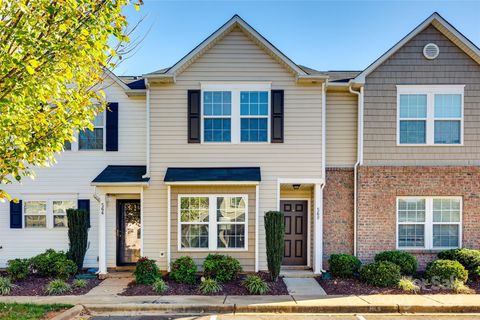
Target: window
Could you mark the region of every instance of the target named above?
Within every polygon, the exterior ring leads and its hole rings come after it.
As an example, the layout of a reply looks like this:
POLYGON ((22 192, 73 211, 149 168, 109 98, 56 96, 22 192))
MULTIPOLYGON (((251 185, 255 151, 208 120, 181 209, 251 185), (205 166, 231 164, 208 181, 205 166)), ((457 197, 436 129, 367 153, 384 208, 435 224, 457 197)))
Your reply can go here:
POLYGON ((464 85, 443 85, 427 86, 419 85, 417 86, 397 86, 397 92, 398 96, 397 101, 398 106, 397 141, 399 145, 461 145, 463 142, 463 99, 464 85))
POLYGON ((53 226, 54 228, 63 227, 67 227, 67 212, 66 214, 67 209, 72 209, 76 207, 76 205, 74 201, 53 201, 53 226))
POLYGON ((460 197, 401 197, 397 199, 397 221, 398 225, 397 234, 397 246, 400 248, 423 249, 433 249, 456 248, 461 246, 461 222, 462 200, 460 197))
POLYGON ((269 103, 270 99, 270 84, 264 83, 248 84, 202 84, 202 141, 205 143, 264 143, 269 141, 270 113, 269 103))
POLYGON ((231 92, 227 91, 205 91, 203 94, 203 104, 204 126, 204 142, 231 142, 231 92))
POLYGON ((105 128, 104 119, 104 113, 102 112, 97 115, 93 121, 94 126, 93 130, 86 129, 79 132, 78 143, 78 148, 81 150, 103 150, 104 146, 104 126, 105 128))
POLYGON ((179 249, 224 250, 247 249, 247 202, 247 195, 187 195, 185 196, 179 196, 179 249))
POLYGON ((26 201, 24 204, 24 222, 25 228, 46 228, 47 224, 46 214, 47 212, 47 201, 26 201))

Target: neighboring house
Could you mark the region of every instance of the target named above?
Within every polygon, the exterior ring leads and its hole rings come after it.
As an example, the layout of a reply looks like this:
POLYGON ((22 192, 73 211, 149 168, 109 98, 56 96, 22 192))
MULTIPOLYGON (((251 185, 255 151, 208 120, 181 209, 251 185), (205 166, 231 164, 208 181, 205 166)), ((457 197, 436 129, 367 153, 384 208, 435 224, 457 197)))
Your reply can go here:
POLYGON ((309 267, 316 273, 328 267, 327 260, 330 253, 342 252, 355 254, 369 262, 376 252, 398 248, 415 253, 423 266, 440 249, 459 247, 480 248, 478 211, 480 203, 480 50, 441 17, 435 13, 365 70, 320 72, 294 63, 239 17, 235 16, 173 66, 138 77, 118 77, 109 72, 104 88, 110 109, 95 119, 95 131, 81 132, 64 153, 57 155, 58 163, 52 168, 37 169, 37 179, 1 187, 22 202, 0 204, 0 268, 11 258, 29 257, 48 248, 64 249, 68 247, 64 217, 66 208, 79 207, 89 210, 91 225, 85 266, 97 267, 102 275, 110 268, 134 263, 140 255, 155 259, 162 270, 168 270, 170 263, 182 255, 191 255, 199 265, 207 254, 217 252, 237 257, 246 271, 267 269, 263 215, 268 210, 280 210, 286 213, 284 266, 309 267))

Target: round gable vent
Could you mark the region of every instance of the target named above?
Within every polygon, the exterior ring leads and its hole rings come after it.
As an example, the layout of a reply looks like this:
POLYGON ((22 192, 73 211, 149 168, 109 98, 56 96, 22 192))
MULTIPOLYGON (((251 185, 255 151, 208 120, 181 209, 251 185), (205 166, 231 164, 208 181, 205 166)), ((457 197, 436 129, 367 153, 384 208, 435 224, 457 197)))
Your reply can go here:
POLYGON ((437 57, 439 54, 439 48, 436 44, 432 43, 428 43, 424 48, 423 51, 424 57, 430 60, 437 58, 437 57))

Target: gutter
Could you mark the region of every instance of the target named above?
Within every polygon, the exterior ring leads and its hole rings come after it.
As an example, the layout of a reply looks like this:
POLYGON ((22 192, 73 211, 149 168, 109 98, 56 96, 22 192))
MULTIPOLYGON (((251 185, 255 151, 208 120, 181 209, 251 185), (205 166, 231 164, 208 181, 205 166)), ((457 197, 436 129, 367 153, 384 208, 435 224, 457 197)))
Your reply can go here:
POLYGON ((357 217, 358 211, 357 207, 358 201, 358 166, 363 164, 363 114, 364 110, 363 91, 363 87, 358 91, 353 90, 352 86, 350 81, 349 92, 358 96, 358 106, 357 137, 357 161, 354 166, 354 255, 357 256, 357 217))
POLYGON ((151 146, 150 142, 151 138, 150 127, 151 126, 150 122, 150 90, 151 92, 150 85, 147 78, 146 80, 145 78, 146 94, 146 123, 147 121, 146 128, 146 173, 141 177, 144 178, 150 178, 150 166, 151 150, 151 146))

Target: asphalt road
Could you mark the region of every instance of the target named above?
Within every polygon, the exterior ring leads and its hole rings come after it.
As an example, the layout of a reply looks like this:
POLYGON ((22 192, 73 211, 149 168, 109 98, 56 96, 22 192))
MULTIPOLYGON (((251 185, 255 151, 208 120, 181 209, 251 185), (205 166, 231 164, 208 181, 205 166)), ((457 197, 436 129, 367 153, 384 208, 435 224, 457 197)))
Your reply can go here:
POLYGON ((448 320, 452 319, 457 320, 480 320, 480 314, 454 314, 442 315, 438 314, 424 315, 411 314, 407 315, 395 314, 374 314, 352 315, 331 315, 309 314, 241 314, 233 315, 229 314, 223 315, 169 315, 161 314, 159 315, 127 316, 95 316, 89 319, 92 320, 176 320, 262 320, 266 319, 285 320, 448 320))

